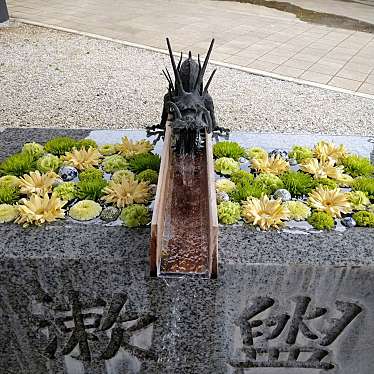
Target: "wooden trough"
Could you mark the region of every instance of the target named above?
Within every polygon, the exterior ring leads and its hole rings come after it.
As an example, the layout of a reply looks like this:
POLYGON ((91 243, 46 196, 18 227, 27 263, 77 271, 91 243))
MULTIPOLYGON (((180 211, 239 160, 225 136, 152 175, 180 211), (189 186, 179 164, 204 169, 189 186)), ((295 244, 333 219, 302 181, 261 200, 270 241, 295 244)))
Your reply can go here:
POLYGON ((151 276, 179 276, 188 275, 217 278, 218 225, 213 162, 212 139, 210 134, 206 134, 205 148, 197 155, 178 156, 172 150, 171 128, 167 123, 154 209, 151 226, 150 267, 151 276))

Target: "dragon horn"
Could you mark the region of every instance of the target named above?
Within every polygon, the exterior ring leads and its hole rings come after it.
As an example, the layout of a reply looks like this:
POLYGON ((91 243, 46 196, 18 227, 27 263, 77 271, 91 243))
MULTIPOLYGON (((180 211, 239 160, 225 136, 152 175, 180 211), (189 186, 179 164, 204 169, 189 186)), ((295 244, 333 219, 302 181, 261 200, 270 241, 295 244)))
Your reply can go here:
POLYGON ((184 92, 182 83, 179 72, 177 69, 172 51, 171 45, 169 39, 170 38, 166 38, 169 54, 175 77, 176 85, 175 83, 177 94, 181 91, 182 93, 184 92))
POLYGON ((170 101, 168 102, 169 106, 173 108, 175 113, 177 114, 177 118, 180 119, 182 118, 180 111, 177 105, 173 102, 170 101))
POLYGON ((214 70, 211 75, 205 87, 203 92, 206 93, 208 92, 208 89, 215 74, 217 70, 218 69, 214 69, 214 70))
POLYGON ((199 73, 198 79, 196 81, 194 90, 198 90, 202 82, 207 66, 211 53, 213 48, 214 42, 216 40, 212 39, 210 46, 205 59, 204 62, 203 66, 200 72, 199 73))
POLYGON ((180 58, 177 68, 179 72, 181 65, 183 57, 183 53, 181 51, 180 56, 180 58))
POLYGON ((162 70, 163 75, 164 75, 167 80, 169 84, 169 87, 173 90, 174 90, 174 86, 169 73, 166 68, 167 73, 166 74, 165 70, 162 70))

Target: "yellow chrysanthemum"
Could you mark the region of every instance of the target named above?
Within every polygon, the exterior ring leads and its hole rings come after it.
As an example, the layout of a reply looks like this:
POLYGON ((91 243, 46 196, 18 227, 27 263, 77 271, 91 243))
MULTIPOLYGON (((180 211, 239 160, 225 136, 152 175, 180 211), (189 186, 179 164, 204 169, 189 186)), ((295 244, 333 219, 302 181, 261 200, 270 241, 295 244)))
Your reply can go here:
POLYGON ((332 161, 336 162, 343 158, 347 153, 345 146, 341 144, 342 145, 336 146, 334 143, 325 141, 319 141, 321 142, 317 143, 314 149, 314 156, 323 162, 332 161))
POLYGON ((90 147, 87 149, 83 148, 79 150, 74 148, 71 152, 66 152, 62 159, 69 165, 74 167, 81 171, 91 167, 97 166, 102 156, 96 148, 90 147))
POLYGON ((281 199, 273 200, 275 199, 270 199, 265 195, 260 198, 252 198, 243 203, 242 216, 245 221, 254 225, 258 225, 262 230, 267 230, 272 227, 277 228, 281 225, 283 220, 289 220, 289 211, 282 203, 281 199))
POLYGON ((32 195, 29 200, 25 199, 21 199, 21 205, 18 206, 18 211, 19 215, 15 221, 16 223, 21 224, 25 226, 32 224, 40 225, 46 222, 50 223, 58 219, 63 219, 65 216, 63 206, 67 203, 52 195, 50 198, 47 193, 43 198, 37 195, 32 195))
POLYGON ((114 203, 120 208, 136 203, 142 204, 147 202, 151 195, 148 183, 147 182, 139 181, 135 180, 134 177, 128 177, 124 176, 119 184, 112 181, 109 184, 104 190, 103 200, 108 203, 114 203))
POLYGON ((331 160, 326 162, 321 162, 315 158, 311 159, 307 159, 303 161, 300 165, 301 170, 305 172, 313 175, 315 179, 326 178, 330 178, 340 180, 344 175, 344 166, 334 166, 336 162, 331 160))
POLYGON ((123 137, 122 139, 122 143, 121 143, 117 145, 117 149, 121 154, 127 158, 129 158, 136 155, 144 153, 147 153, 153 150, 153 145, 147 140, 133 141, 129 139, 127 138, 129 137, 123 137))
POLYGON ((334 217, 340 218, 342 213, 348 213, 352 211, 351 205, 345 193, 341 192, 339 188, 334 189, 332 190, 322 188, 324 187, 319 187, 312 191, 309 195, 308 203, 312 207, 316 209, 327 213, 334 217))
POLYGON ((258 172, 263 173, 267 173, 277 175, 279 175, 289 170, 290 166, 288 162, 283 159, 278 155, 274 155, 270 157, 266 154, 258 158, 252 158, 252 167, 258 172))
POLYGON ((23 177, 19 178, 19 185, 21 193, 29 195, 36 194, 40 196, 44 196, 47 193, 51 192, 53 185, 57 180, 59 178, 57 174, 51 171, 44 174, 42 174, 37 170, 34 172, 30 172, 29 174, 25 174, 23 177))

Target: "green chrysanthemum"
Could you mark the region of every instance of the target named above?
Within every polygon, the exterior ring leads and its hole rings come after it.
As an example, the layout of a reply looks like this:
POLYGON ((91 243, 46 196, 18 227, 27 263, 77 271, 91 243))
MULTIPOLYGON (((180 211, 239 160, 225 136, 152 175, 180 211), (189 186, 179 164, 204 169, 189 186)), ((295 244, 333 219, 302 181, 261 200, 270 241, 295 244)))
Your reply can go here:
POLYGON ((289 201, 284 203, 284 206, 289 210, 290 214, 290 219, 298 221, 301 221, 307 219, 310 215, 311 214, 311 210, 307 205, 300 201, 289 201))
POLYGON ((269 195, 273 194, 276 190, 283 188, 283 183, 281 179, 275 175, 273 174, 264 173, 259 175, 255 178, 254 184, 261 188, 264 192, 265 194, 269 195))
POLYGON ((24 144, 22 149, 22 153, 27 153, 31 155, 33 159, 36 159, 40 157, 44 154, 44 147, 40 144, 33 142, 29 143, 26 143, 24 144))
POLYGON ((313 158, 313 150, 310 148, 302 146, 296 145, 294 146, 293 146, 290 153, 289 152, 289 157, 295 159, 298 163, 306 159, 313 158))
POLYGON ((33 157, 28 153, 17 153, 11 156, 10 156, 0 163, 0 175, 8 175, 21 176, 35 169, 35 161, 33 157))
POLYGON ((314 187, 323 187, 332 190, 338 188, 338 185, 335 180, 334 180, 327 178, 319 178, 321 179, 316 179, 315 182, 316 186, 314 187))
POLYGON ((217 159, 215 162, 215 171, 221 174, 226 175, 230 175, 240 169, 240 163, 231 158, 224 157, 217 159))
POLYGON ((230 178, 235 184, 239 184, 243 182, 248 183, 252 183, 254 179, 254 175, 249 172, 244 170, 239 170, 231 174, 230 178))
POLYGON ((268 152, 264 149, 260 147, 251 147, 253 148, 249 148, 246 152, 246 157, 248 160, 257 159, 259 159, 268 156, 268 152))
POLYGON ((0 204, 13 204, 17 202, 20 198, 20 193, 19 188, 9 185, 0 184, 0 204))
POLYGON ((238 222, 240 218, 241 210, 240 205, 239 203, 235 203, 228 201, 224 202, 222 202, 218 205, 217 209, 219 222, 225 224, 234 224, 238 222))
POLYGON ((160 163, 161 161, 160 156, 150 153, 141 153, 143 154, 138 154, 132 157, 129 161, 129 169, 138 174, 139 173, 146 170, 154 170, 158 172, 160 167, 160 163))
POLYGON ((157 184, 158 180, 158 172, 154 170, 148 169, 139 173, 136 177, 136 179, 142 181, 149 182, 149 184, 157 184))
POLYGON ((89 168, 79 173, 79 180, 82 181, 88 181, 98 179, 100 179, 100 181, 103 177, 103 173, 101 170, 94 168, 89 168))
POLYGON ((82 139, 77 142, 77 149, 84 149, 88 150, 90 147, 94 148, 98 148, 98 146, 96 142, 94 140, 90 139, 82 139))
POLYGON ((133 204, 123 209, 121 213, 120 217, 124 225, 132 228, 147 225, 150 221, 150 217, 148 208, 144 205, 140 204, 133 204))
POLYGON ((220 179, 215 182, 216 187, 216 191, 219 192, 224 192, 229 193, 233 191, 236 187, 235 183, 231 181, 228 179, 220 179))
POLYGON ((373 228, 374 226, 374 213, 367 211, 360 211, 356 213, 351 217, 356 221, 357 226, 362 227, 369 227, 373 228))
POLYGON ((99 146, 98 149, 100 153, 104 156, 110 156, 115 154, 116 152, 117 154, 117 146, 114 144, 104 144, 106 145, 99 146))
POLYGON ((68 137, 57 137, 53 139, 52 139, 46 143, 44 147, 45 151, 52 154, 57 156, 61 156, 70 151, 75 147, 76 147, 78 143, 75 139, 68 137))
POLYGON ((135 179, 135 176, 133 172, 129 170, 117 170, 112 176, 112 181, 115 183, 121 183, 121 182, 123 178, 124 177, 132 179, 135 179))
POLYGON ((213 150, 213 154, 215 158, 219 158, 226 157, 234 159, 236 161, 238 161, 240 157, 244 156, 245 154, 245 150, 239 143, 230 141, 222 141, 215 144, 214 143, 213 150))
POLYGON ((55 173, 62 163, 58 156, 52 155, 53 154, 48 154, 38 159, 36 163, 36 168, 42 173, 46 173, 53 170, 55 173))
POLYGON ((0 204, 0 223, 8 223, 14 221, 18 215, 18 208, 15 206, 7 204, 0 204))
POLYGON ((355 155, 348 155, 341 160, 341 162, 344 167, 344 171, 353 177, 364 176, 369 176, 374 174, 374 165, 371 164, 369 159, 355 155))
POLYGON ((70 208, 69 213, 70 217, 76 220, 81 221, 86 221, 91 220, 99 216, 102 210, 102 208, 99 204, 94 201, 90 200, 83 200, 81 201, 80 201, 70 208))
POLYGON ((84 199, 96 201, 104 195, 104 189, 107 185, 108 184, 106 180, 97 178, 97 179, 80 180, 76 185, 77 190, 77 194, 79 198, 84 199))
POLYGON ((120 155, 114 155, 105 157, 102 163, 104 171, 108 173, 113 173, 116 171, 120 170, 125 169, 128 167, 128 163, 124 157, 120 155))
POLYGON ((19 187, 20 181, 18 177, 11 175, 5 175, 7 176, 0 177, 0 186, 2 185, 6 186, 15 187, 19 187))
POLYGON ((323 212, 314 212, 307 220, 309 224, 313 226, 315 229, 320 230, 331 230, 333 229, 335 225, 333 217, 327 213, 323 212))
POLYGON ((370 203, 370 201, 365 193, 361 191, 353 191, 348 193, 347 194, 347 198, 350 203, 353 210, 365 210, 366 208, 370 203))
POLYGON ((284 185, 284 188, 290 192, 293 197, 300 197, 308 194, 315 186, 315 182, 311 176, 301 172, 291 171, 285 173, 280 177, 284 185))
POLYGON ((352 189, 355 191, 361 191, 366 193, 369 198, 369 199, 374 200, 374 176, 373 178, 367 177, 358 177, 353 180, 352 185, 352 189))
POLYGON ((65 182, 60 184, 53 189, 53 194, 54 194, 61 199, 65 201, 68 201, 72 200, 78 196, 76 187, 76 183, 72 182, 65 182))

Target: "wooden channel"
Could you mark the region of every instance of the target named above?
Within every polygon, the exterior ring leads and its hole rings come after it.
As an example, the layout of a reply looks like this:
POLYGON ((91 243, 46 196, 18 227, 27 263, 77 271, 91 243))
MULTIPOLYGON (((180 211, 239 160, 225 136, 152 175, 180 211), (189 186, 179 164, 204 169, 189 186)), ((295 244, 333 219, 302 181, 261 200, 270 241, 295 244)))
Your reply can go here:
POLYGON ((168 124, 166 130, 158 183, 151 227, 150 264, 150 270, 151 276, 182 276, 189 275, 216 278, 218 263, 218 226, 214 174, 212 143, 211 135, 206 133, 205 149, 193 156, 178 156, 172 151, 171 130, 168 124))

